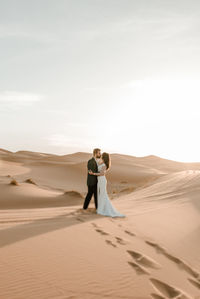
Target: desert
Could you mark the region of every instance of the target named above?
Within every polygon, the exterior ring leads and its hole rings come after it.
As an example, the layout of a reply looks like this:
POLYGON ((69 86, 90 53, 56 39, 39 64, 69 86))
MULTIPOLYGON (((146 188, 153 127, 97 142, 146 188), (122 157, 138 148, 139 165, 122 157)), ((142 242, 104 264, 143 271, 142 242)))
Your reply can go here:
POLYGON ((200 183, 200 163, 186 163, 169 160, 154 156, 139 157, 115 154, 111 154, 112 166, 107 176, 109 197, 116 208, 127 215, 124 219, 100 216, 95 213, 94 202, 91 202, 87 210, 83 211, 82 207, 87 188, 86 183, 87 161, 92 154, 79 152, 67 155, 57 155, 26 151, 13 152, 0 149, 0 244, 1 274, 0 297, 5 299, 18 298, 156 298, 200 298, 200 261, 199 257, 200 243, 200 203, 199 199, 200 183))

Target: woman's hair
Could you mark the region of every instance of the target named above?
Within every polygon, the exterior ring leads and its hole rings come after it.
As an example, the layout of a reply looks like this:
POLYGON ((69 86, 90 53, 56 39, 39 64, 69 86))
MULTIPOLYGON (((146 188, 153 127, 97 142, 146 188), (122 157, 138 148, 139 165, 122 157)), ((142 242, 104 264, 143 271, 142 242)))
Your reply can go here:
POLYGON ((102 159, 105 164, 107 169, 109 169, 111 165, 111 159, 109 154, 105 152, 102 154, 102 159))

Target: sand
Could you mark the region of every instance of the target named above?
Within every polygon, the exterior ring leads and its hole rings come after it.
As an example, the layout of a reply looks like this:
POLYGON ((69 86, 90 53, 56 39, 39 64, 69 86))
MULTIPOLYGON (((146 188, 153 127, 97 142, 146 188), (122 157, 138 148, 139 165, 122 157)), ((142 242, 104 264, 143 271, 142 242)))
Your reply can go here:
POLYGON ((87 189, 86 182, 86 164, 91 154, 83 153, 62 156, 26 151, 20 151, 15 153, 0 149, 0 299, 49 298, 144 298, 200 298, 200 163, 183 163, 167 160, 156 156, 136 157, 112 154, 112 167, 107 176, 109 195, 114 206, 121 212, 126 214, 126 218, 113 218, 96 215, 93 200, 87 211, 83 211, 82 207, 87 189), (9 183, 14 180, 14 184, 9 183))

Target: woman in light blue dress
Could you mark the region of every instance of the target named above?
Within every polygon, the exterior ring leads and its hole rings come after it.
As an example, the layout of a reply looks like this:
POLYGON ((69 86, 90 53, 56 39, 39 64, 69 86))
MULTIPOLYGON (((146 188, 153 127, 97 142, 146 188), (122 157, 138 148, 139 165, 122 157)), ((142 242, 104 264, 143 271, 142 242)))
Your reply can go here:
POLYGON ((89 172, 90 174, 98 176, 97 193, 98 204, 97 213, 98 214, 106 216, 115 217, 126 217, 125 215, 117 211, 113 206, 108 196, 107 189, 107 185, 106 172, 110 169, 111 161, 110 156, 109 154, 104 152, 98 164, 98 173, 94 173, 91 171, 89 172))

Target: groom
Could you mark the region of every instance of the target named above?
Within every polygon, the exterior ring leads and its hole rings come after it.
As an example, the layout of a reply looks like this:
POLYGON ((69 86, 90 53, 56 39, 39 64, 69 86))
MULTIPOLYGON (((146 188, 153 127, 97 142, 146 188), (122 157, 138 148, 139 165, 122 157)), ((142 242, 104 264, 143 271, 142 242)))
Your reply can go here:
POLYGON ((97 173, 98 171, 98 160, 96 160, 101 158, 101 151, 99 148, 95 148, 93 151, 93 158, 90 159, 87 164, 88 174, 87 178, 88 192, 86 196, 85 201, 83 207, 83 209, 87 209, 91 199, 94 194, 94 199, 96 210, 98 206, 97 199, 97 176, 89 174, 89 170, 92 170, 92 172, 97 173))

